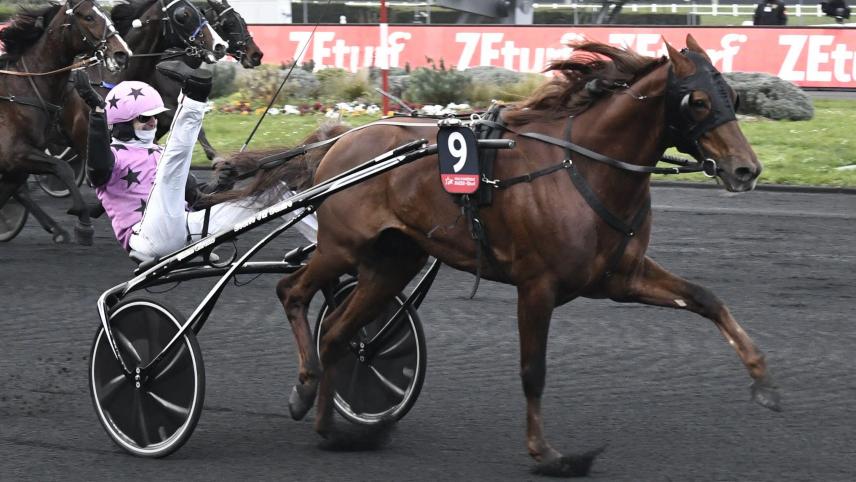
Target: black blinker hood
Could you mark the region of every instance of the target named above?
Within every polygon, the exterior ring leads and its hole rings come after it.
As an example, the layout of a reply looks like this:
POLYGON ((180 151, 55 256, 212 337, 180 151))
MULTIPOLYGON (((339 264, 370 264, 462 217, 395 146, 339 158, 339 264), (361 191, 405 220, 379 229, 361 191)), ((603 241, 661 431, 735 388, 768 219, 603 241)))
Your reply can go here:
POLYGON ((735 109, 730 94, 730 89, 720 72, 716 70, 706 58, 700 54, 685 49, 681 52, 696 65, 695 73, 683 78, 676 77, 673 67, 669 68, 665 99, 669 146, 674 145, 680 151, 698 158, 704 157, 700 151, 698 139, 707 132, 725 123, 736 120, 735 109), (711 102, 711 113, 700 122, 696 123, 690 114, 689 106, 690 94, 694 91, 702 91, 708 94, 711 102))

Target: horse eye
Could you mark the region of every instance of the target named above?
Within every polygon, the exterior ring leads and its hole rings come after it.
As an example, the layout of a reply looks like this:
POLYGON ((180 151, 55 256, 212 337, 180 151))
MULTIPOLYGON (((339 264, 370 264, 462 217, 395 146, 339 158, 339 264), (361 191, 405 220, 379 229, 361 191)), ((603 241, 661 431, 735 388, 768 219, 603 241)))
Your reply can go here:
POLYGON ((174 12, 173 17, 176 22, 180 24, 185 24, 186 20, 189 15, 189 13, 185 7, 180 7, 174 12))
POLYGON ((95 17, 92 15, 86 15, 85 17, 84 15, 84 20, 88 22, 91 22, 95 20, 95 17))
POLYGON ((698 108, 702 108, 706 107, 706 105, 704 99, 696 99, 691 101, 692 106, 698 108))

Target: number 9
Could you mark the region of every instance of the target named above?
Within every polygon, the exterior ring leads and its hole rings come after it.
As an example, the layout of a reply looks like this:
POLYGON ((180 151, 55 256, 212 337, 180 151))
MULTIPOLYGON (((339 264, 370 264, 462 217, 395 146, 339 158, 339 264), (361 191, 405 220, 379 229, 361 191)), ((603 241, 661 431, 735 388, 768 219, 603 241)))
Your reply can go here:
POLYGON ((449 153, 458 160, 453 166, 453 170, 457 173, 463 168, 466 163, 468 155, 466 142, 463 136, 460 132, 454 132, 449 135, 447 143, 449 153))

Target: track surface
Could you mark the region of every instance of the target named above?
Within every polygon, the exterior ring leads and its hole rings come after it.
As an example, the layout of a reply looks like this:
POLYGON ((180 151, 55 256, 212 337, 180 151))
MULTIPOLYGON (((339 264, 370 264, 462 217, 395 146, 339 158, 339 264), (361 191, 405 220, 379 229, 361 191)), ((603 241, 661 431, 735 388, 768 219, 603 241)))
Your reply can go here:
MULTIPOLYGON (((544 406, 547 435, 557 449, 577 453, 608 443, 607 451, 595 462, 592 480, 855 480, 856 470, 856 328, 853 309, 856 304, 856 195, 757 192, 736 196, 717 189, 654 188, 655 227, 649 255, 674 272, 715 290, 767 355, 782 390, 785 412, 772 413, 748 401, 750 380, 733 352, 710 322, 688 312, 580 299, 558 309, 553 318, 544 406)), ((519 381, 514 289, 484 281, 474 302, 463 299, 472 285, 472 276, 444 268, 420 312, 428 339, 428 377, 417 405, 398 426, 389 447, 377 452, 333 453, 319 451, 310 420, 295 423, 289 417, 285 400, 296 377, 296 356, 288 325, 272 291, 276 277, 264 276, 246 287, 229 287, 200 337, 207 377, 206 402, 201 421, 186 446, 166 460, 144 460, 125 455, 112 444, 96 420, 87 389, 87 358, 97 323, 95 300, 101 291, 130 277, 132 265, 111 237, 106 219, 97 219, 95 247, 55 246, 32 218, 17 240, 0 246, 0 479, 103 479, 478 480, 532 480, 524 442, 524 401, 519 381)), ((188 283, 159 298, 189 310, 202 294, 206 282, 188 283)), ((49 199, 37 192, 35 197, 59 217, 67 201, 49 199)), ((266 252, 268 260, 296 244, 297 238, 287 237, 266 252)), ((69 231, 73 220, 61 217, 69 231)))

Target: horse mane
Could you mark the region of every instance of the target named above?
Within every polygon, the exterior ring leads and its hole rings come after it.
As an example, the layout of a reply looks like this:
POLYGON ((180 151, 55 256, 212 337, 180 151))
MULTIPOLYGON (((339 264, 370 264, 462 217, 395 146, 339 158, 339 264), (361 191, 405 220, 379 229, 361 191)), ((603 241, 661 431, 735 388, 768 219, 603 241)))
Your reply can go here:
POLYGON ((119 34, 123 36, 127 34, 132 27, 132 22, 141 16, 156 0, 126 0, 127 3, 117 4, 112 10, 110 15, 113 23, 119 34))
MULTIPOLYGON (((249 198, 255 203, 270 205, 284 198, 288 191, 301 191, 312 186, 315 173, 322 158, 333 143, 310 150, 304 154, 291 159, 269 170, 261 170, 246 184, 228 191, 213 194, 202 199, 198 208, 229 201, 235 201, 249 198)), ((258 165, 266 157, 286 151, 288 148, 279 147, 275 148, 239 152, 229 157, 224 161, 235 167, 240 174, 257 169, 258 165)), ((330 139, 348 131, 352 127, 339 123, 325 123, 299 144, 305 145, 330 139)))
POLYGON ((552 61, 543 72, 556 72, 560 74, 537 89, 530 97, 512 105, 506 111, 503 118, 511 124, 523 124, 534 120, 555 119, 578 114, 586 110, 598 100, 612 93, 622 83, 631 84, 636 80, 669 60, 665 57, 657 58, 644 56, 629 50, 597 42, 583 41, 568 45, 574 49, 574 54, 570 59, 552 61))
POLYGON ((0 38, 5 54, 0 56, 0 60, 5 62, 17 60, 24 53, 40 38, 60 8, 60 4, 51 4, 40 9, 32 9, 25 7, 21 7, 18 13, 10 19, 8 26, 0 30, 0 38))

